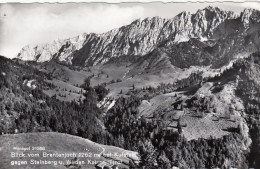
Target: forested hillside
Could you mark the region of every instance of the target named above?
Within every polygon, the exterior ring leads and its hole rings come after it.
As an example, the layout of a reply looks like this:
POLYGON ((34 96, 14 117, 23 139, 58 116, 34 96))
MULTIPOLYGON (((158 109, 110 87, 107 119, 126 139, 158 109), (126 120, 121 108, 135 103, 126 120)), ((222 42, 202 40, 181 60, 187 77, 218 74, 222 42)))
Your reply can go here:
POLYGON ((76 37, 40 45, 34 47, 28 46, 24 47, 15 59, 8 59, 0 55, 0 134, 6 137, 10 134, 48 132, 65 133, 89 139, 97 143, 116 146, 139 153, 140 161, 132 159, 125 165, 130 168, 165 169, 176 167, 181 168, 260 168, 260 121, 259 117, 260 109, 260 51, 259 44, 260 12, 253 9, 246 9, 238 15, 232 12, 209 6, 194 13, 183 12, 170 19, 155 17, 137 20, 129 24, 102 34, 84 34, 76 37))
POLYGON ((62 102, 55 97, 50 97, 43 93, 44 89, 54 88, 53 84, 45 81, 52 79, 51 75, 42 72, 25 64, 12 61, 1 56, 0 66, 1 70, 1 86, 0 90, 1 92, 1 124, 0 128, 2 134, 7 133, 35 132, 48 131, 54 131, 78 135, 98 142, 103 139, 102 132, 101 123, 99 120, 101 117, 101 112, 96 105, 101 96, 97 95, 96 91, 100 90, 101 87, 97 87, 96 90, 92 88, 88 88, 89 92, 86 93, 84 101, 80 101, 62 102))
MULTIPOLYGON (((109 92, 104 85, 90 86, 92 76, 87 77, 81 86, 85 99, 70 102, 60 101, 55 96, 50 97, 42 91, 56 87, 51 82, 54 78, 52 74, 40 71, 26 62, 14 61, 1 57, 1 118, 1 134, 52 131, 61 132, 88 138, 99 143, 112 145, 139 152, 141 160, 139 164, 131 163, 131 168, 138 168, 143 166, 147 168, 169 168, 174 166, 181 167, 202 168, 219 167, 224 168, 234 167, 243 168, 260 166, 257 160, 259 153, 259 84, 259 53, 254 53, 247 58, 238 60, 231 67, 220 74, 210 78, 203 78, 200 72, 192 73, 189 77, 177 81, 171 84, 162 84, 155 88, 150 86, 137 88, 133 85, 129 91, 117 99, 114 106, 108 110, 106 114, 102 114, 104 110, 97 107, 98 102, 102 101, 109 92), (247 146, 250 141, 247 136, 244 122, 237 117, 233 118, 224 114, 215 115, 214 101, 209 101, 210 97, 197 95, 209 83, 214 85, 210 88, 213 95, 220 94, 229 83, 236 83, 236 96, 242 100, 245 108, 244 113, 240 114, 246 121, 252 143, 249 150, 247 146), (190 125, 186 118, 206 119, 211 113, 216 117, 212 124, 218 123, 224 120, 231 127, 221 129, 226 133, 221 137, 213 137, 194 139, 187 139, 186 133, 190 125), (181 112, 187 113, 179 117, 174 115, 168 116, 166 111, 171 112, 170 108, 154 113, 150 116, 142 115, 140 107, 145 99, 149 101, 161 95, 171 95, 173 99, 172 111, 176 113, 181 112)), ((229 109, 230 113, 234 110, 229 109)))
MULTIPOLYGON (((139 150, 142 160, 141 165, 151 168, 169 168, 173 166, 188 168, 205 168, 216 167, 225 168, 236 167, 241 168, 254 167, 258 168, 259 164, 257 158, 259 155, 259 140, 260 136, 259 123, 259 61, 260 57, 259 53, 254 53, 247 58, 239 60, 233 64, 233 66, 223 72, 222 74, 212 78, 202 79, 191 74, 190 82, 183 80, 174 84, 162 85, 157 88, 148 87, 140 90, 136 89, 132 92, 132 96, 128 98, 119 98, 116 104, 107 114, 105 121, 106 126, 109 132, 118 137, 119 141, 118 146, 134 150, 139 150), (238 126, 227 128, 230 134, 218 139, 211 137, 208 139, 202 139, 187 141, 182 132, 189 124, 181 122, 181 118, 177 119, 176 131, 169 129, 169 124, 166 119, 160 118, 160 113, 156 112, 152 117, 148 119, 141 116, 138 108, 143 100, 149 100, 155 96, 161 94, 180 90, 185 92, 186 95, 192 95, 202 87, 202 83, 214 82, 215 86, 211 90, 215 93, 220 93, 224 86, 234 80, 239 84, 235 90, 237 97, 241 98, 245 107, 245 113, 239 114, 246 119, 252 143, 249 151, 240 147, 245 147, 245 142, 249 141, 245 133, 246 131, 240 123, 238 126), (146 91, 150 94, 139 94, 146 91), (196 83, 196 78, 199 81, 196 83)), ((201 100, 197 100, 194 96, 187 100, 186 103, 181 105, 180 109, 197 109, 197 114, 198 118, 204 118, 211 110, 211 101, 207 102, 207 97, 201 100)), ((228 117, 218 117, 221 118, 227 118, 228 121, 233 121, 232 116, 233 109, 227 111, 228 117)), ((174 97, 178 97, 176 93, 174 97)), ((217 121, 222 120, 217 118, 217 121)))

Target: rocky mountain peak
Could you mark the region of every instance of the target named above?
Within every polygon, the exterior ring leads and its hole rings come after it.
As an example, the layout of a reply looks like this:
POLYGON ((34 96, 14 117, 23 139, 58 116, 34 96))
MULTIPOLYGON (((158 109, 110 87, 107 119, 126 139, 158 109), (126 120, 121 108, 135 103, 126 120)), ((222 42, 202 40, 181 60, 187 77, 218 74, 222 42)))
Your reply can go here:
POLYGON ((175 17, 183 18, 186 18, 190 16, 192 14, 188 11, 184 11, 180 13, 175 17))
POLYGON ((211 12, 215 12, 220 11, 222 10, 217 7, 209 6, 208 6, 202 9, 197 9, 199 10, 195 13, 211 12))
POLYGON ((258 10, 249 8, 245 8, 247 9, 244 9, 243 13, 242 11, 240 17, 243 24, 245 28, 248 28, 250 24, 250 23, 254 22, 252 23, 260 22, 260 12, 258 10))
MULTIPOLYGON (((100 63, 106 63, 110 58, 128 55, 129 56, 143 56, 154 50, 160 45, 169 41, 173 45, 182 42, 186 42, 193 38, 203 39, 205 41, 210 38, 212 38, 213 33, 219 25, 227 20, 238 18, 238 17, 234 12, 222 10, 216 7, 209 6, 203 9, 199 10, 194 14, 185 11, 170 19, 161 18, 159 16, 136 20, 129 24, 102 34, 83 34, 76 37, 63 40, 55 41, 52 43, 32 47, 28 46, 24 47, 18 55, 18 58, 25 60, 33 60, 41 62, 50 60, 54 58, 61 61, 64 61, 69 64, 82 65, 94 65, 100 63)), ((250 18, 256 18, 253 20, 259 19, 259 11, 246 9, 241 16, 243 23, 249 23, 250 18)))

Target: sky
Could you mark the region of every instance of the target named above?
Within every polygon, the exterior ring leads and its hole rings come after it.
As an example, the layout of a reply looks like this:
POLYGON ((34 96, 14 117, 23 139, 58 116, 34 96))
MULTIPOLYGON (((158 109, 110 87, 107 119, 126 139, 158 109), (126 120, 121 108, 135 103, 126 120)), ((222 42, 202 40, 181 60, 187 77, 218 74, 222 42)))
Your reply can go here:
POLYGON ((1 55, 11 58, 15 57, 24 46, 29 45, 34 46, 38 44, 51 42, 57 39, 64 39, 76 36, 83 33, 103 33, 118 27, 129 24, 133 21, 140 18, 143 19, 147 17, 159 16, 165 18, 171 18, 183 11, 189 11, 194 14, 198 9, 202 9, 210 5, 214 7, 216 6, 222 9, 234 11, 238 14, 246 8, 251 8, 260 9, 260 2, 233 3, 235 2, 207 3, 164 3, 160 2, 146 3, 131 3, 119 3, 115 4, 103 3, 44 3, 23 3, 0 3, 0 55, 1 55))

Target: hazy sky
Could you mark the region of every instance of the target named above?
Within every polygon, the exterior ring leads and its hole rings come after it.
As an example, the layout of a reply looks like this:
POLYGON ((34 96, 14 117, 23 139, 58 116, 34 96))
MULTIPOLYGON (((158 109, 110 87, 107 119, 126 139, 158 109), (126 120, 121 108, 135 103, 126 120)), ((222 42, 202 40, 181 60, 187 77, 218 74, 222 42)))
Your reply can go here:
POLYGON ((62 39, 76 36, 85 32, 103 33, 110 30, 130 23, 136 19, 148 17, 159 16, 166 18, 171 18, 183 11, 189 11, 194 13, 198 10, 210 5, 219 7, 226 10, 230 10, 239 13, 245 8, 253 8, 260 9, 260 3, 255 2, 239 3, 225 2, 221 3, 158 3, 124 3, 118 4, 96 3, 80 3, 52 4, 48 3, 44 4, 40 4, 36 3, 32 4, 17 4, 13 3, 5 4, 0 4, 0 54, 9 57, 15 57, 24 45, 34 45, 46 42, 50 42, 56 39, 62 39))

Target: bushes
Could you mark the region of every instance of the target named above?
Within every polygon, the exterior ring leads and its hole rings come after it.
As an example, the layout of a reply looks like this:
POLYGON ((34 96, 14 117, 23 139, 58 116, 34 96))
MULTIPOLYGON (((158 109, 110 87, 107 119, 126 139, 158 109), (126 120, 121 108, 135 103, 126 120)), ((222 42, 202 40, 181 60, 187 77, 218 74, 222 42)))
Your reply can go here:
POLYGON ((95 86, 94 89, 98 97, 97 101, 101 101, 109 92, 108 88, 107 90, 103 85, 97 85, 99 86, 95 86))

